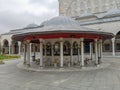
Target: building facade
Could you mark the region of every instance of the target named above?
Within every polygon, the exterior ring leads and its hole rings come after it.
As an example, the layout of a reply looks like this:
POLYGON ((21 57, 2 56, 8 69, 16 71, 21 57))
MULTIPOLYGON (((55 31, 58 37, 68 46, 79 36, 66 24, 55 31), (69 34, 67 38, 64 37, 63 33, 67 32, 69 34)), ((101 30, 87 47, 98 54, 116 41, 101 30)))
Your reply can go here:
MULTIPOLYGON (((62 15, 71 17, 79 22, 81 26, 83 26, 95 29, 101 31, 109 32, 114 34, 115 36, 113 39, 109 40, 107 40, 103 41, 103 50, 105 55, 111 55, 116 56, 120 55, 120 0, 58 0, 59 2, 59 14, 62 15)), ((20 42, 13 41, 11 37, 16 34, 18 34, 24 31, 25 32, 26 32, 35 27, 37 26, 33 24, 32 25, 28 25, 28 26, 22 29, 14 30, 12 30, 9 32, 1 35, 0 39, 1 45, 1 53, 6 54, 20 54, 20 52, 23 52, 22 43, 20 42)), ((39 48, 36 44, 36 51, 39 51, 39 48)), ((86 53, 89 52, 89 49, 86 49, 85 51, 86 53)), ((86 47, 90 47, 87 43, 85 46, 86 47)), ((33 48, 32 49, 33 51, 33 48)))
POLYGON ((38 27, 30 29, 28 31, 13 35, 12 38, 13 41, 17 41, 22 43, 24 48, 24 64, 28 66, 31 66, 32 63, 31 62, 34 62, 40 65, 40 67, 46 67, 50 66, 59 67, 64 67, 69 66, 67 67, 74 66, 79 66, 83 67, 89 64, 97 65, 101 63, 103 55, 102 45, 102 41, 104 40, 113 38, 114 35, 112 33, 100 31, 95 29, 89 28, 84 27, 79 25, 79 22, 78 22, 73 19, 69 17, 63 16, 57 16, 59 17, 55 17, 45 22, 44 22, 38 27), (34 54, 33 56, 31 55, 32 49, 32 44, 34 48, 34 54), (35 50, 36 44, 38 49, 39 46, 39 51, 37 51, 35 50), (31 61, 30 57, 32 56, 33 57, 32 61, 31 61), (35 56, 37 56, 36 53, 39 53, 38 57, 35 56), (87 52, 88 54, 84 53, 87 52))
POLYGON ((63 15, 68 16, 73 18, 79 22, 81 26, 83 26, 96 29, 102 31, 104 31, 114 33, 115 37, 111 40, 107 40, 103 42, 103 50, 105 55, 109 55, 118 56, 120 55, 120 0, 59 0, 59 11, 60 15, 63 15))

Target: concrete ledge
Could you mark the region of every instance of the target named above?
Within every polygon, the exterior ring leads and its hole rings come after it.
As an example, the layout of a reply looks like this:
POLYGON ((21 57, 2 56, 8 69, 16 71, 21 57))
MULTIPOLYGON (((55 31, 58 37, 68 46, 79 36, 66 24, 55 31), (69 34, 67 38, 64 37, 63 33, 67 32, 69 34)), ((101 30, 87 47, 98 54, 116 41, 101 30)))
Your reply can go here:
POLYGON ((24 70, 28 71, 41 72, 70 72, 83 71, 88 71, 100 69, 108 67, 110 64, 108 63, 103 63, 99 65, 99 67, 94 66, 92 67, 81 67, 83 68, 79 67, 67 67, 63 68, 65 67, 61 68, 46 68, 42 67, 44 68, 37 67, 39 68, 27 67, 22 63, 18 63, 20 64, 17 64, 17 67, 24 70))

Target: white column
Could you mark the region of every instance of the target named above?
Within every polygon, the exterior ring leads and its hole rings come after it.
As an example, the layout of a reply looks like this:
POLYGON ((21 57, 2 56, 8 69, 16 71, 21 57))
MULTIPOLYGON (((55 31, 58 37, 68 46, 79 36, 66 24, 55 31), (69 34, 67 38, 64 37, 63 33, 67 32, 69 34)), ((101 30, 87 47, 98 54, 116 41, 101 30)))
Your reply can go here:
MULTIPOLYGON (((78 59, 79 63, 81 61, 80 54, 80 46, 81 46, 79 41, 78 46, 78 59)), ((80 64, 81 64, 82 63, 80 63, 80 64)))
POLYGON ((99 39, 98 44, 98 58, 99 56, 98 60, 99 60, 98 64, 100 64, 101 60, 101 43, 99 39))
POLYGON ((40 38, 40 67, 43 67, 43 42, 40 38))
POLYGON ((45 57, 45 61, 47 59, 46 56, 47 56, 46 53, 46 43, 44 43, 44 47, 45 57))
POLYGON ((24 60, 23 64, 27 65, 26 64, 26 44, 24 44, 24 60))
POLYGON ((71 53, 70 57, 71 61, 71 65, 73 66, 73 48, 71 44, 71 51, 70 55, 71 53))
POLYGON ((81 44, 81 66, 84 67, 84 41, 83 43, 84 39, 85 38, 81 38, 80 40, 81 44))
POLYGON ((102 56, 99 54, 101 54, 100 49, 101 51, 100 41, 98 41, 98 57, 102 56))
POLYGON ((73 65, 73 40, 71 40, 71 53, 70 53, 71 65, 73 65))
POLYGON ((112 55, 115 56, 115 38, 112 38, 112 55))
POLYGON ((11 54, 11 45, 9 45, 9 54, 11 54))
POLYGON ((95 64, 98 65, 98 50, 97 39, 93 40, 95 41, 95 64))
POLYGON ((54 61, 54 44, 53 42, 51 46, 52 52, 52 61, 54 61))
POLYGON ((27 66, 30 67, 30 44, 28 40, 27 43, 27 66))
POLYGON ((63 42, 61 38, 60 45, 60 66, 63 67, 63 42))
POLYGON ((90 58, 92 61, 92 52, 93 54, 92 42, 90 42, 90 58))
POLYGON ((11 53, 11 42, 9 42, 9 46, 8 51, 10 55, 11 53))
POLYGON ((33 43, 33 55, 36 59, 36 54, 35 43, 33 43))
POLYGON ((11 49, 11 53, 14 54, 14 46, 12 42, 11 49))
POLYGON ((1 54, 3 54, 3 45, 1 45, 1 54))
POLYGON ((100 40, 100 52, 101 62, 103 58, 103 47, 102 40, 100 40))
POLYGON ((22 54, 21 53, 21 43, 22 42, 18 41, 18 46, 19 48, 18 55, 22 54))
POLYGON ((30 57, 31 59, 32 52, 31 49, 32 51, 31 46, 32 48, 32 43, 30 43, 30 57))

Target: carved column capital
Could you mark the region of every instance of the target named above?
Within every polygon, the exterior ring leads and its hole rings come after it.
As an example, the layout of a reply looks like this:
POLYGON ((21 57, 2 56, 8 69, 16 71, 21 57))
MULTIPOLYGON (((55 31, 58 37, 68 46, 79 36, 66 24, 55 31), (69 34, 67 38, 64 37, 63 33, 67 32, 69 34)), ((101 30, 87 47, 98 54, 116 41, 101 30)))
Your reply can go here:
POLYGON ((84 40, 84 38, 80 38, 80 42, 83 42, 84 40))
POLYGON ((27 40, 22 42, 25 44, 29 44, 30 42, 30 40, 27 40))

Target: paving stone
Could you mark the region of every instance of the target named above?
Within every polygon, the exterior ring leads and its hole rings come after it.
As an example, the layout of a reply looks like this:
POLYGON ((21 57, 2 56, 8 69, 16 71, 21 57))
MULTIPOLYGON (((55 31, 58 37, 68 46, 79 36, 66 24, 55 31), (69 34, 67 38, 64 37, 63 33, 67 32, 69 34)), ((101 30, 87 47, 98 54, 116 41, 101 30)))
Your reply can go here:
POLYGON ((114 58, 114 60, 108 57, 104 59, 104 63, 109 63, 109 66, 104 68, 94 70, 71 72, 34 72, 23 70, 17 67, 16 65, 17 65, 23 61, 21 60, 6 61, 4 65, 0 65, 0 90, 120 90, 120 58, 114 58))

